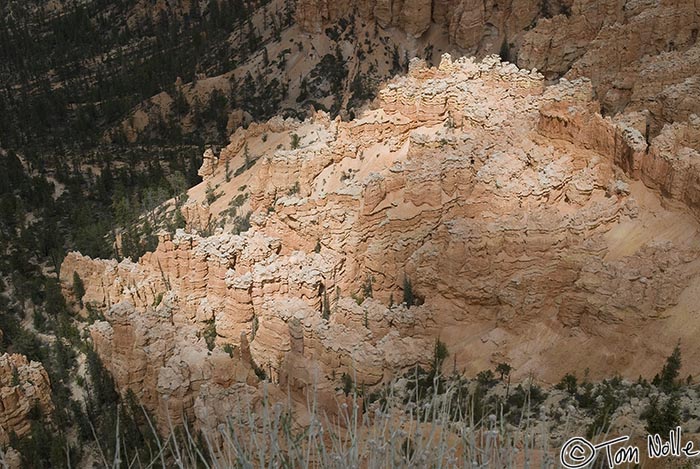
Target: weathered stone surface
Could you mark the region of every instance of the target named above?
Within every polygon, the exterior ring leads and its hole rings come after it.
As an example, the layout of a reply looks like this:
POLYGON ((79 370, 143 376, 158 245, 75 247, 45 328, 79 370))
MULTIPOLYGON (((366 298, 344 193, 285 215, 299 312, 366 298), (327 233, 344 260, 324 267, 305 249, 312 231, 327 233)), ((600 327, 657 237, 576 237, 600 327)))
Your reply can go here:
POLYGON ((329 2, 325 0, 298 0, 297 5, 297 20, 302 29, 321 31, 323 27, 352 14, 371 20, 386 28, 398 28, 411 36, 420 37, 433 25, 443 30, 443 34, 455 50, 481 57, 496 53, 526 69, 539 69, 549 80, 564 76, 570 79, 585 77, 590 79, 605 111, 610 114, 626 111, 650 111, 648 121, 651 133, 655 136, 665 124, 687 119, 700 108, 700 46, 697 41, 700 28, 700 11, 694 3, 685 1, 553 0, 514 0, 500 1, 452 0, 366 0, 362 2, 329 2))
POLYGON ((0 358, 0 443, 6 445, 9 441, 10 433, 14 432, 19 438, 27 435, 31 429, 30 413, 36 405, 43 415, 50 415, 53 408, 49 378, 43 366, 39 362, 29 361, 24 355, 4 353, 0 358))
MULTIPOLYGON (((209 427, 233 407, 232 396, 240 390, 255 398, 263 372, 278 390, 290 389, 299 400, 314 389, 332 409, 345 373, 357 384, 376 385, 418 364, 429 365, 435 338, 447 343, 453 366, 474 373, 504 360, 514 365, 514 378, 532 373, 552 382, 567 372, 589 368, 593 376, 633 370, 634 377, 658 369, 679 336, 691 342, 695 330, 689 327, 700 281, 697 209, 697 118, 666 127, 650 144, 643 113, 603 118, 593 97, 596 84, 586 79, 563 80, 548 87, 542 74, 503 63, 494 55, 480 61, 444 56, 439 67, 423 68, 415 61, 408 76, 394 79, 380 92, 375 108, 347 123, 320 113, 304 122, 280 119, 238 130, 217 160, 208 161, 204 183, 190 190, 189 207, 204 207, 221 229, 209 237, 181 231, 161 238, 157 249, 135 262, 93 260, 72 252, 63 262, 60 278, 67 289, 76 270, 87 287, 83 301, 105 310, 105 319, 90 328, 97 349, 122 389, 131 388, 161 417, 187 414, 209 427), (239 216, 249 210, 251 228, 242 233, 231 208, 239 216), (255 163, 226 181, 225 167, 242 168, 253 154, 255 163), (222 196, 213 204, 206 203, 205 186, 217 187, 222 196), (401 305, 408 279, 417 305, 401 305), (651 332, 659 342, 641 340, 651 332), (210 355, 206 339, 216 346, 210 355)), ((699 371, 700 348, 685 349, 691 374, 699 371)))

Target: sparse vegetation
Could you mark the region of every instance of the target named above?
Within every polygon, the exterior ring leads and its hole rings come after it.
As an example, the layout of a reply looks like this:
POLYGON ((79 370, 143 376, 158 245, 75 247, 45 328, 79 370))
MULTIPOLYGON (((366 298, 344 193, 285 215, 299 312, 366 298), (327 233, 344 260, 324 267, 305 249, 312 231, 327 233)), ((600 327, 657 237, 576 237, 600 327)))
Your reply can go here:
POLYGON ((665 399, 665 403, 661 404, 659 396, 655 396, 651 398, 649 404, 639 417, 647 422, 645 428, 650 435, 658 434, 665 437, 673 429, 681 423, 680 408, 679 398, 675 393, 665 399))
POLYGON ((677 344, 672 353, 667 359, 660 373, 656 375, 652 381, 652 384, 661 388, 665 392, 670 392, 677 388, 680 384, 678 381, 681 365, 681 356, 680 343, 677 344))
POLYGON ((244 164, 235 171, 234 176, 237 177, 244 173, 246 171, 254 166, 257 161, 257 158, 255 158, 250 155, 247 143, 244 148, 244 164))
POLYGON ((354 383, 352 378, 349 374, 345 373, 343 373, 341 377, 342 383, 343 384, 342 389, 346 397, 347 396, 351 394, 349 393, 352 393, 354 389, 354 383))
POLYGON ((252 212, 248 212, 242 217, 238 216, 234 219, 233 234, 239 234, 245 232, 249 230, 251 226, 250 219, 252 212))
POLYGON ((210 183, 207 183, 205 194, 207 203, 210 205, 212 204, 219 198, 220 194, 217 194, 215 190, 211 185, 210 183))
POLYGON ((553 458, 553 449, 545 446, 532 423, 510 428, 498 418, 473 421, 466 415, 453 420, 452 406, 461 398, 458 388, 451 387, 440 395, 429 395, 421 405, 405 409, 391 389, 382 399, 382 405, 370 409, 361 405, 361 392, 348 374, 342 374, 342 388, 350 403, 341 403, 331 414, 320 411, 313 396, 307 410, 311 423, 300 428, 295 421, 295 410, 288 405, 274 404, 266 399, 256 407, 249 400, 241 400, 226 424, 216 432, 198 435, 187 421, 183 427, 169 427, 170 438, 164 438, 148 428, 153 419, 128 397, 119 412, 120 419, 112 422, 112 438, 96 439, 102 467, 120 467, 119 463, 111 464, 117 454, 122 461, 139 460, 144 466, 193 468, 198 467, 335 467, 339 466, 381 468, 429 467, 436 463, 448 467, 498 467, 514 469, 522 462, 530 467, 550 467, 548 461, 553 458), (484 437, 495 431, 499 438, 484 437), (538 454, 549 455, 543 459, 538 454))
POLYGON ((362 286, 361 291, 363 299, 370 298, 374 297, 373 296, 373 278, 371 274, 368 274, 362 286))
POLYGON ((78 273, 74 271, 73 274, 73 293, 81 308, 83 307, 83 303, 82 299, 85 294, 85 289, 84 284, 81 278, 78 273))
POLYGON ((164 294, 163 292, 159 292, 154 298, 153 307, 158 307, 161 303, 163 299, 164 294))
POLYGON ((500 374, 499 380, 503 381, 505 377, 506 378, 510 376, 510 372, 512 371, 512 368, 510 364, 503 362, 498 364, 496 368, 496 372, 500 374))
POLYGON ((300 186, 298 181, 296 181, 292 187, 288 190, 287 195, 290 196, 298 194, 300 190, 300 186))
POLYGON ((207 321, 205 326, 202 332, 202 336, 204 339, 208 348, 210 351, 214 349, 216 342, 217 335, 215 319, 210 319, 212 320, 207 321))

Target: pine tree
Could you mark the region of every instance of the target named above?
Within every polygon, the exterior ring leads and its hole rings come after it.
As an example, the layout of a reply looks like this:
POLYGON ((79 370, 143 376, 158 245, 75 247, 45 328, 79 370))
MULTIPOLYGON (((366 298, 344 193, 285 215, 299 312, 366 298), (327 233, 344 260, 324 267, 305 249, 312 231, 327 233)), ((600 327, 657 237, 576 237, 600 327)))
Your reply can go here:
POLYGON ((680 341, 674 349, 671 355, 667 359, 665 364, 663 367, 658 380, 658 386, 666 392, 672 391, 677 385, 677 381, 681 366, 681 360, 680 341))
POLYGON ((83 306, 83 301, 82 299, 85 294, 84 284, 82 280, 77 271, 74 271, 73 276, 73 292, 75 296, 78 301, 81 309, 83 306))

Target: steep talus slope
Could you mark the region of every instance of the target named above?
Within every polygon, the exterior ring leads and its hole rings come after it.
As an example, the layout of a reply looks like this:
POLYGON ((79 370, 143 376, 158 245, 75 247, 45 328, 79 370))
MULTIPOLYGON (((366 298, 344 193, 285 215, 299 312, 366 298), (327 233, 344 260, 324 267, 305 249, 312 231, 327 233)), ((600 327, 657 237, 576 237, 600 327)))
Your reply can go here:
MULTIPOLYGON (((503 360, 512 363, 517 377, 531 373, 550 382, 569 371, 589 367, 593 375, 648 373, 658 368, 671 341, 692 335, 692 329, 676 319, 688 316, 700 270, 695 177, 688 165, 697 150, 697 121, 667 127, 646 151, 644 117, 634 113, 615 119, 601 117, 591 82, 582 78, 546 87, 544 76, 489 57, 481 62, 444 56, 438 69, 413 60, 408 75, 392 80, 380 93, 375 108, 346 123, 321 112, 303 122, 278 118, 237 131, 219 154, 207 150, 200 173, 205 181, 191 190, 183 210, 190 232, 164 233, 156 251, 132 261, 94 260, 73 252, 63 262, 60 278, 68 291, 76 271, 85 283, 84 303, 105 315, 90 328, 95 346, 123 392, 129 387, 162 418, 168 412, 178 420, 182 411, 209 427, 229 412, 237 389, 254 393, 259 378, 265 375, 280 389, 300 396, 314 388, 329 407, 343 386, 343 373, 359 384, 373 386, 418 363, 428 366, 435 337, 441 337, 454 357, 454 365, 471 373, 503 360), (664 344, 644 340, 645 334, 663 329, 664 344)), ((688 343, 688 372, 694 373, 700 351, 688 343)))

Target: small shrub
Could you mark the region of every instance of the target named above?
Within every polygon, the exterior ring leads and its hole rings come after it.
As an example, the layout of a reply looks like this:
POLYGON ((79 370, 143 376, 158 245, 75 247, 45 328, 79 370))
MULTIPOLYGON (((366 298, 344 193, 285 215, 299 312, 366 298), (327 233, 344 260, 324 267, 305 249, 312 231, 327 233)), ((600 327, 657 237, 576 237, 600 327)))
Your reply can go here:
POLYGON ((352 392, 354 385, 352 377, 348 374, 347 373, 343 373, 341 378, 343 386, 343 391, 346 396, 347 396, 352 392))
POLYGON ((651 399, 649 404, 639 417, 647 421, 646 428, 649 434, 669 435, 668 432, 680 424, 680 405, 678 395, 675 394, 668 398, 663 407, 659 407, 659 398, 655 397, 651 399))
POLYGON ((217 335, 215 320, 211 319, 213 320, 208 321, 202 333, 202 336, 206 342, 207 346, 210 351, 214 349, 217 335))
POLYGON ((251 343, 255 338, 256 334, 259 327, 259 320, 257 316, 254 316, 252 321, 251 336, 251 343))
POLYGON ((496 368, 496 372, 500 374, 500 380, 503 381, 505 377, 509 377, 511 370, 512 372, 512 368, 510 364, 503 362, 505 363, 499 363, 496 368))
POLYGON ((567 391, 569 394, 574 395, 577 393, 578 385, 576 376, 572 374, 567 373, 555 387, 556 389, 563 390, 567 391))
POLYGON ((362 286, 362 294, 365 299, 368 298, 372 298, 373 296, 373 277, 370 275, 368 275, 365 281, 362 286))
POLYGON ((434 372, 439 373, 443 363, 449 354, 446 344, 437 338, 435 342, 434 348, 433 359, 433 368, 434 372))
POLYGON ((154 298, 153 307, 155 307, 159 306, 162 301, 164 294, 163 292, 159 292, 154 298))
POLYGON ((267 376, 265 371, 255 363, 252 363, 253 370, 259 380, 263 381, 267 379, 267 376))
POLYGON ((205 192, 206 200, 209 205, 213 204, 217 199, 220 196, 215 193, 215 192, 210 183, 207 183, 206 189, 205 192))
POLYGON ((235 171, 234 178, 240 175, 247 170, 254 166, 258 159, 252 157, 249 152, 247 143, 244 149, 244 164, 235 171))
POLYGON ((483 386, 487 388, 493 385, 495 382, 494 373, 490 370, 483 370, 477 374, 476 380, 483 386))
POLYGON ((250 222, 251 212, 249 212, 243 217, 236 217, 234 221, 233 234, 239 234, 249 230, 251 226, 250 222))

